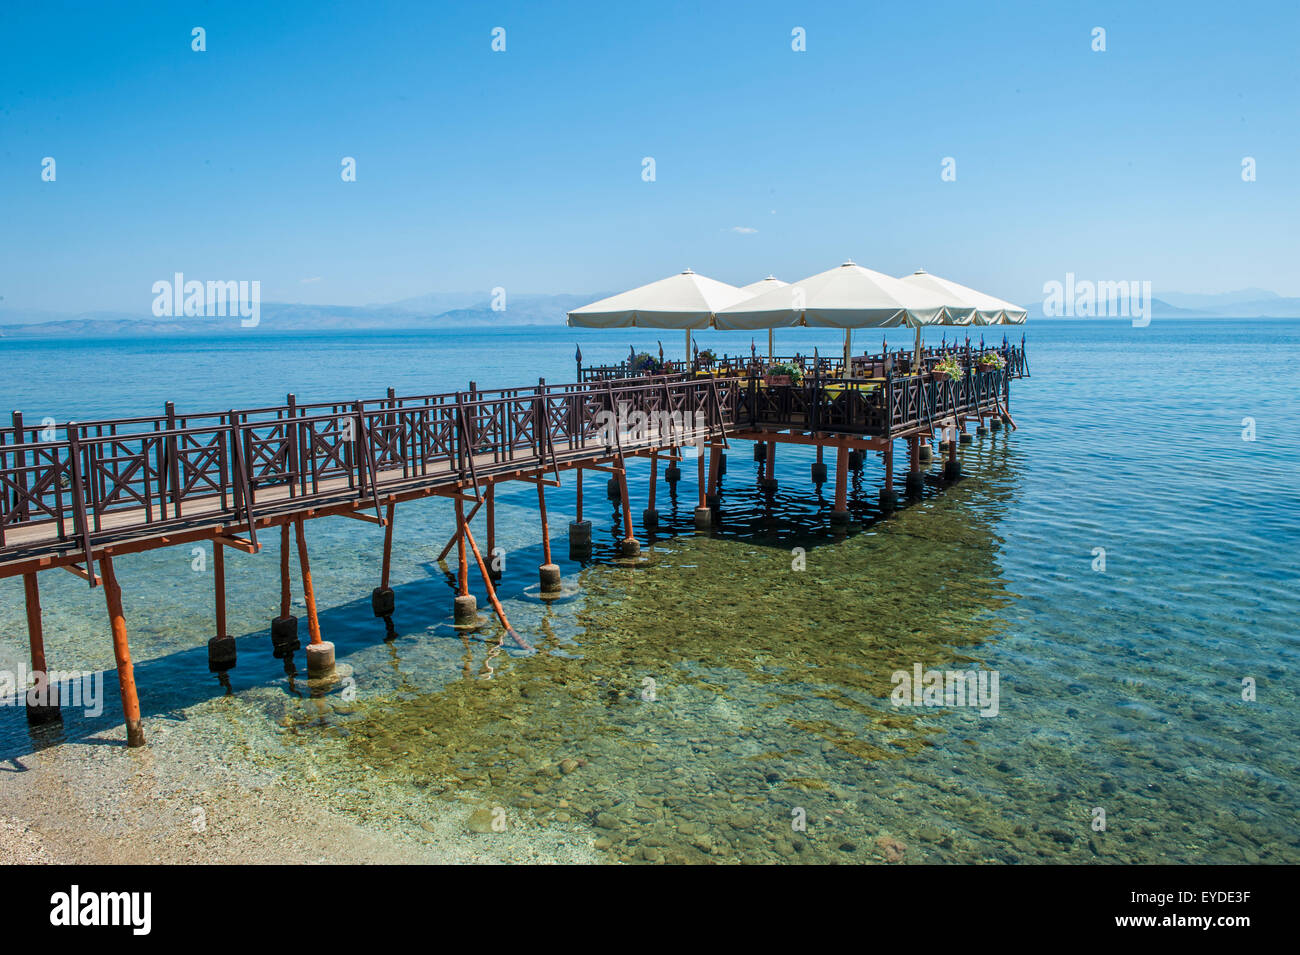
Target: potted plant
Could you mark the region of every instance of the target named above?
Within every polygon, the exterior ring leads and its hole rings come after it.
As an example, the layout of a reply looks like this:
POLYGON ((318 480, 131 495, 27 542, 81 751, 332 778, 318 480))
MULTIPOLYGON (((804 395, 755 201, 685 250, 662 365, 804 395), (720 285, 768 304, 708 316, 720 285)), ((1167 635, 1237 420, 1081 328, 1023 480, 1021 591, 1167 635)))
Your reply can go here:
POLYGON ((768 366, 765 379, 769 386, 785 386, 802 384, 803 376, 803 371, 798 365, 792 362, 780 362, 768 366))
POLYGON ((995 370, 1000 370, 1005 367, 1005 361, 1003 357, 995 351, 986 351, 977 358, 977 366, 981 372, 985 372, 995 370))
POLYGON ((662 368, 662 363, 653 356, 648 353, 642 352, 634 355, 631 362, 632 372, 641 374, 652 375, 660 372, 662 368))
POLYGON ((716 360, 716 355, 712 349, 702 349, 697 354, 697 360, 701 368, 712 368, 716 360))
POLYGON ((961 377, 962 373, 961 367, 954 356, 949 355, 944 357, 932 367, 932 373, 934 380, 941 381, 951 378, 956 379, 961 377))

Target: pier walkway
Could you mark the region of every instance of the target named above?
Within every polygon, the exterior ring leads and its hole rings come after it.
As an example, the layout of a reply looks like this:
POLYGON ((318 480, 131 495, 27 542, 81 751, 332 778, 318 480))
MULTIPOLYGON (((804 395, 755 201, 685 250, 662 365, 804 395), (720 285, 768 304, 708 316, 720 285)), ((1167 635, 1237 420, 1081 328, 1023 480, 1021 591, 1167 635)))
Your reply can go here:
MULTIPOLYGON (((653 525, 659 459, 669 462, 665 480, 680 481, 681 448, 699 446, 697 527, 710 524, 724 451, 732 440, 760 441, 767 461, 763 479, 774 490, 773 465, 777 443, 816 445, 815 482, 827 481, 823 450, 837 451, 834 523, 847 524, 846 475, 850 457, 870 448, 885 454, 885 492, 892 494, 894 442, 906 440, 910 454, 908 490, 920 489, 922 459, 936 430, 947 432, 948 477, 957 475, 956 447, 970 419, 993 429, 1009 421, 1010 380, 1028 374, 1023 347, 1003 345, 1004 368, 967 368, 960 377, 938 380, 931 374, 894 375, 885 355, 854 360, 855 378, 830 365, 817 365, 797 384, 774 383, 733 361, 707 373, 681 367, 655 376, 631 376, 625 366, 579 367, 577 383, 466 391, 327 403, 299 404, 291 394, 282 406, 193 414, 167 405, 162 415, 57 424, 26 422, 18 411, 0 434, 0 577, 24 576, 33 673, 45 673, 37 574, 60 567, 105 590, 130 744, 143 742, 114 558, 146 550, 201 541, 213 543, 217 614, 216 636, 209 641, 209 664, 216 673, 234 666, 234 641, 225 632, 223 547, 258 552, 258 531, 280 530, 282 611, 271 626, 277 657, 298 650, 297 621, 289 614, 289 532, 296 534, 310 633, 308 675, 329 674, 334 652, 318 631, 303 522, 328 515, 367 520, 386 527, 381 575, 373 596, 374 612, 391 626, 392 594, 388 581, 395 506, 416 497, 441 496, 455 501, 458 531, 442 553, 458 552, 457 621, 477 619, 467 580, 470 551, 504 631, 522 642, 510 627, 468 522, 486 507, 488 556, 494 551, 493 488, 505 480, 537 484, 545 562, 540 570, 543 592, 559 587, 559 571, 551 561, 544 488, 558 486, 563 471, 576 470, 579 518, 569 527, 571 545, 590 548, 590 523, 582 519, 582 472, 607 472, 623 508, 622 555, 637 554, 624 466, 630 456, 652 459, 650 498, 642 520, 653 525)), ((35 721, 58 718, 57 702, 28 694, 28 715, 35 721)))

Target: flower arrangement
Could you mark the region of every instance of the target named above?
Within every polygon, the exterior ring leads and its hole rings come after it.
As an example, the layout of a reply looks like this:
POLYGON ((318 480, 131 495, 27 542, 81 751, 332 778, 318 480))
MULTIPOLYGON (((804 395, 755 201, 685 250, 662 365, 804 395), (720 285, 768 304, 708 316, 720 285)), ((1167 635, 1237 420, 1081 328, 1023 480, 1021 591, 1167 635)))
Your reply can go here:
POLYGON ((997 351, 986 351, 978 357, 977 362, 978 366, 983 370, 995 370, 1005 368, 1005 360, 997 351))
POLYGON ((960 378, 962 374, 962 368, 954 356, 949 355, 944 357, 934 365, 932 370, 937 380, 943 380, 946 378, 960 378))
POLYGON ((633 371, 647 374, 654 374, 658 372, 662 369, 662 364, 658 359, 646 352, 642 352, 634 355, 631 360, 631 366, 633 371))
POLYGON ((803 372, 800 366, 792 362, 779 362, 768 366, 766 372, 769 382, 775 384, 802 384, 803 378, 803 372))

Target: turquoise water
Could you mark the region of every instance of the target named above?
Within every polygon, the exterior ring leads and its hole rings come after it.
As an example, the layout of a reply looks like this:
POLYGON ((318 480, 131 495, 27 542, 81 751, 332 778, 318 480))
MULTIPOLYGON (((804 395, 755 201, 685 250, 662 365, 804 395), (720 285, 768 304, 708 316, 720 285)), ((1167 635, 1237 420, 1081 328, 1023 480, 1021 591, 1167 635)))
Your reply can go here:
MULTIPOLYGON (((307 526, 323 627, 352 680, 312 689, 270 657, 266 624, 278 606, 274 539, 257 555, 229 554, 230 628, 241 649, 228 691, 207 673, 205 644, 212 631, 211 581, 183 548, 119 561, 146 728, 161 721, 356 814, 366 824, 412 829, 448 803, 508 807, 512 825, 583 827, 613 859, 687 861, 1300 861, 1297 815, 1297 547, 1300 543, 1300 400, 1292 375, 1300 350, 1300 322, 1163 321, 1139 329, 1122 322, 1040 322, 1028 329, 1031 379, 1013 384, 1011 410, 1020 428, 963 447, 965 479, 886 513, 880 507, 881 462, 872 454, 852 488, 853 533, 845 540, 829 533, 827 500, 809 482, 810 451, 780 447, 775 497, 758 492, 750 446, 737 442, 729 457, 720 528, 708 536, 692 532, 693 466, 685 465, 680 504, 661 490, 659 509, 670 526, 652 539, 637 523, 645 560, 631 567, 612 560, 619 519, 598 484, 587 493, 598 544, 593 561, 569 561, 562 531, 574 508, 572 482, 548 494, 554 550, 572 595, 548 605, 533 596, 541 557, 534 489, 498 491, 498 541, 508 552, 500 591, 513 624, 537 652, 499 645, 493 625, 466 636, 449 626, 454 580, 434 559, 452 530, 447 502, 427 501, 399 508, 393 573, 400 637, 387 645, 367 599, 377 582, 382 530, 356 521, 320 520, 307 526), (891 673, 914 667, 997 671, 999 712, 891 706, 891 673), (1256 700, 1242 700, 1245 679, 1256 683, 1256 700)), ((30 421, 156 412, 166 399, 196 411, 277 403, 292 389, 302 402, 465 387, 572 380, 575 342, 590 363, 657 346, 648 335, 533 328, 470 333, 404 333, 98 342, 0 342, 5 398, 30 421)), ((101 595, 68 574, 41 576, 51 667, 111 670, 112 653, 101 595)), ((0 759, 112 727, 121 721, 111 674, 103 717, 67 716, 61 736, 31 735, 19 708, 0 708, 0 759)), ((0 581, 0 668, 14 668, 26 653, 21 583, 0 581)), ((835 337, 788 332, 777 349, 836 352, 835 337)), ((637 461, 630 482, 635 517, 645 505, 647 466, 637 461)), ((700 345, 748 351, 749 337, 711 335, 700 345)))

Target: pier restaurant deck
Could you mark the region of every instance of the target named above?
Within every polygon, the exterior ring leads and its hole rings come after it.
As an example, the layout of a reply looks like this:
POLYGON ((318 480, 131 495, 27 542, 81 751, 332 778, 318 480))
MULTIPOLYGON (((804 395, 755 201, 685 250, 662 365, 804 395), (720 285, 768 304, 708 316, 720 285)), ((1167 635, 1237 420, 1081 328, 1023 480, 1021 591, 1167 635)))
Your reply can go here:
MULTIPOLYGON (((333 651, 318 632, 303 525, 310 518, 342 515, 386 526, 382 572, 374 596, 375 614, 388 620, 393 602, 388 577, 395 506, 414 497, 443 496, 455 501, 458 530, 443 552, 458 548, 458 599, 469 600, 467 544, 505 632, 513 635, 468 522, 486 506, 489 555, 494 547, 494 484, 520 479, 537 485, 544 540, 543 592, 553 580, 544 488, 557 486, 563 471, 576 470, 579 514, 570 542, 590 541, 590 523, 581 519, 582 472, 608 472, 621 489, 625 556, 637 553, 624 467, 626 457, 650 457, 653 471, 645 520, 652 523, 658 459, 670 461, 669 481, 684 446, 710 449, 698 456, 697 526, 708 526, 723 451, 733 439, 763 442, 770 463, 780 442, 816 445, 819 469, 824 448, 837 451, 836 504, 831 520, 846 519, 845 478, 847 455, 871 448, 886 455, 886 491, 892 493, 893 442, 905 439, 910 452, 909 491, 935 430, 949 430, 949 476, 955 474, 957 437, 971 418, 994 428, 1009 420, 1010 381, 1029 374, 1023 346, 1002 344, 1000 369, 968 365, 960 376, 941 380, 929 372, 939 352, 927 352, 918 373, 906 373, 908 359, 884 353, 853 360, 846 377, 842 362, 797 358, 805 372, 801 382, 773 384, 752 360, 724 359, 708 369, 681 363, 654 375, 633 375, 628 365, 582 367, 575 383, 464 391, 323 403, 298 404, 293 394, 280 406, 194 414, 167 405, 162 415, 33 426, 15 411, 11 426, 0 430, 0 577, 24 576, 33 672, 45 672, 37 574, 61 567, 105 588, 130 743, 143 743, 114 558, 156 548, 209 540, 214 546, 218 626, 208 648, 213 670, 234 665, 233 641, 225 632, 223 546, 258 551, 257 531, 278 528, 281 535, 281 620, 278 648, 297 649, 296 619, 289 617, 288 534, 296 533, 310 627, 308 674, 333 669, 333 651)), ((58 709, 31 705, 29 717, 56 717, 58 709)))

